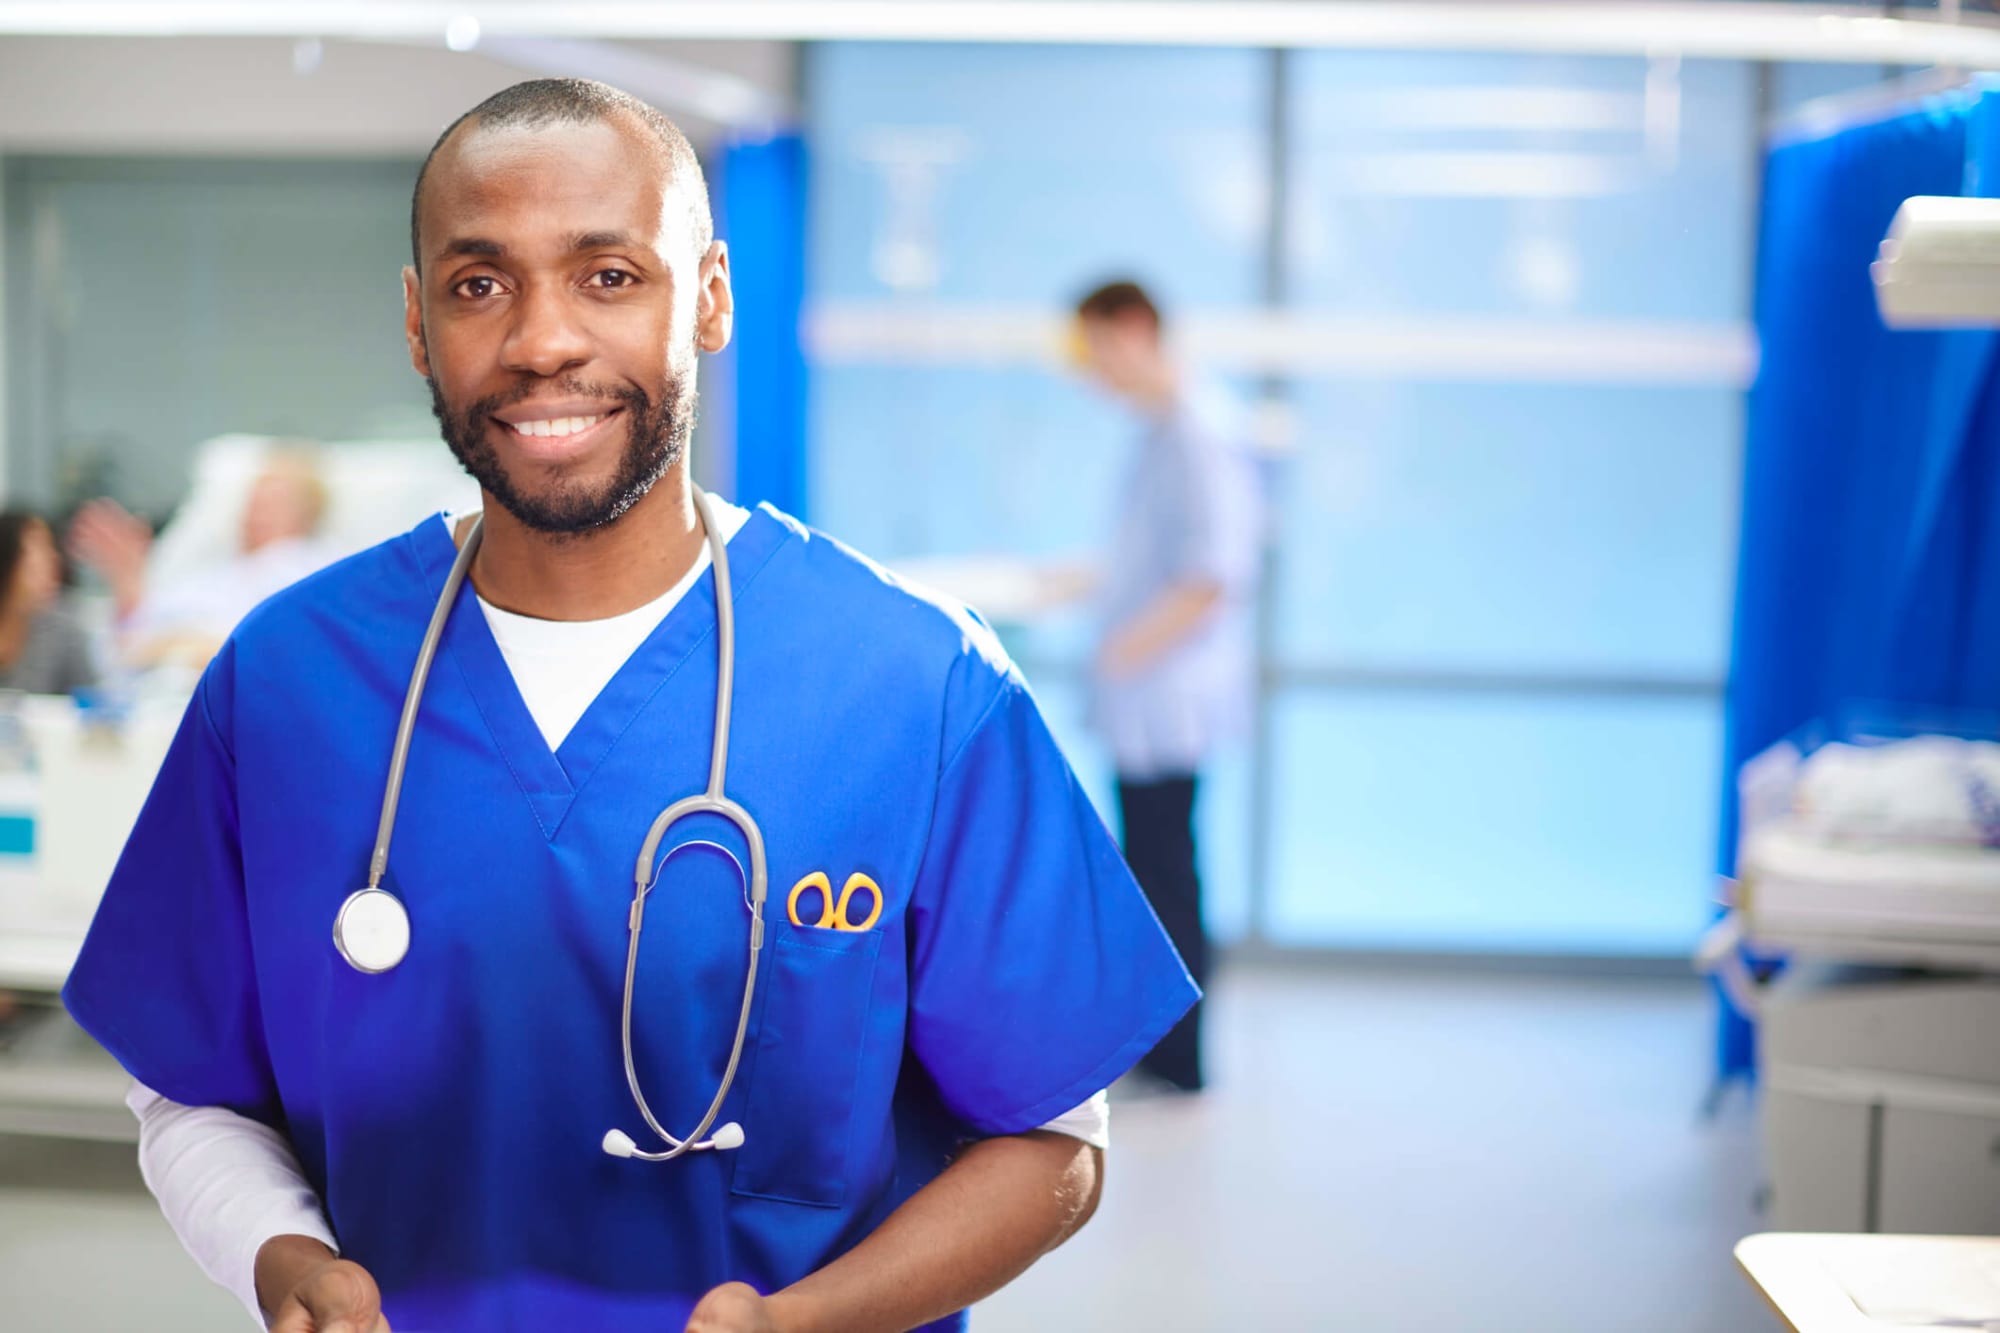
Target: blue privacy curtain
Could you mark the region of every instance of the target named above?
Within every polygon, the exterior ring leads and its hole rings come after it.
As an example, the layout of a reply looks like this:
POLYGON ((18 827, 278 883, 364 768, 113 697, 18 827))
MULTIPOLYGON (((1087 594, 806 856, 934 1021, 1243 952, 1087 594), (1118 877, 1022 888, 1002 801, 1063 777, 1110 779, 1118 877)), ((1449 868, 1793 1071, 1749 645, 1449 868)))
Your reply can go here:
MULTIPOLYGON (((1768 157, 1759 243, 1756 313, 1764 360, 1749 405, 1732 667, 1728 693, 1721 859, 1725 874, 1733 867, 1736 838, 1735 774, 1743 762, 1801 726, 1858 703, 1937 709, 2000 710, 2000 399, 1992 332, 1891 332, 1877 315, 1868 266, 1900 202, 1911 195, 2000 194, 2000 84, 1986 83, 1925 100, 1886 120, 1774 145, 1768 157)), ((1719 1055, 1723 1076, 1746 1072, 1753 1062, 1752 1031, 1724 1000, 1719 1055)))
POLYGON ((733 500, 746 506, 767 500, 803 520, 809 514, 806 462, 806 365, 800 342, 799 324, 804 291, 806 203, 806 150, 798 135, 786 134, 734 144, 725 149, 717 176, 718 227, 728 241, 736 308, 731 415, 734 439, 733 500))

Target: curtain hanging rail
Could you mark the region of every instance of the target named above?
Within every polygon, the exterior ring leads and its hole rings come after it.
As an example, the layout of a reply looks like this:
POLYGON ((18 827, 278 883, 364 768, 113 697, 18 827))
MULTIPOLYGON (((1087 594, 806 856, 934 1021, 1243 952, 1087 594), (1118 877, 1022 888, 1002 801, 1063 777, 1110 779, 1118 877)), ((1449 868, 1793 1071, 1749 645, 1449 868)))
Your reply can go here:
POLYGON ((1817 138, 1891 118, 1908 110, 1916 101, 1966 88, 1992 76, 1968 73, 1956 68, 1942 67, 1929 69, 1859 89, 1814 99, 1777 118, 1767 128, 1767 138, 1773 145, 1817 138))

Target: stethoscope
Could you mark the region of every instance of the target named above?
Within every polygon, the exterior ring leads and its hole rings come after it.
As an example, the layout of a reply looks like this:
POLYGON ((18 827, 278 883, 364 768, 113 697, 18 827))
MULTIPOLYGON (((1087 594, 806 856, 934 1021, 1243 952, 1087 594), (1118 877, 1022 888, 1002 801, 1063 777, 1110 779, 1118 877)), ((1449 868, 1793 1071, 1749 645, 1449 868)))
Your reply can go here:
MULTIPOLYGON (((762 914, 768 885, 762 831, 747 811, 724 794, 734 666, 733 604, 726 547, 705 494, 696 488, 691 494, 709 546, 716 593, 719 662, 708 789, 667 806, 653 821, 636 862, 634 898, 628 913, 628 947, 623 990, 621 1033, 627 1086, 647 1126, 667 1145, 664 1151, 641 1151, 622 1130, 608 1130, 600 1146, 612 1156, 664 1162, 694 1151, 735 1149, 745 1141, 741 1126, 729 1121, 704 1138, 721 1110, 739 1066, 752 1006, 764 931, 762 914), (718 1087, 702 1119, 684 1139, 673 1136, 655 1117, 638 1083, 632 1039, 633 996, 645 901, 655 879, 655 856, 667 832, 680 820, 699 814, 717 814, 737 828, 748 846, 750 865, 744 884, 751 920, 748 965, 732 1048, 718 1087)), ((380 974, 397 966, 409 952, 410 918, 399 898, 382 887, 402 783, 422 695, 442 633, 481 541, 481 520, 476 518, 458 551, 428 625, 405 698, 393 751, 366 887, 350 895, 339 908, 333 928, 334 943, 344 960, 361 973, 380 974)), ((743 865, 716 842, 689 842, 668 855, 699 845, 724 851, 743 877, 743 865)))

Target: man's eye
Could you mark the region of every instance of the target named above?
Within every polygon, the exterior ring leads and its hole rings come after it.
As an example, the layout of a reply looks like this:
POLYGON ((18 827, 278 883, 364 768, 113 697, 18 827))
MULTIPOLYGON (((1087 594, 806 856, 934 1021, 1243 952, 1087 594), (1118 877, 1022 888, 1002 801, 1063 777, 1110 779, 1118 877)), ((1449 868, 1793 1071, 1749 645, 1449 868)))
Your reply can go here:
POLYGON ((476 276, 464 280, 457 284, 454 289, 460 295, 477 300, 488 298, 498 293, 498 284, 492 277, 476 276))
POLYGON ((636 280, 635 275, 623 270, 610 269, 598 271, 592 275, 592 280, 603 289, 614 289, 629 286, 636 280))

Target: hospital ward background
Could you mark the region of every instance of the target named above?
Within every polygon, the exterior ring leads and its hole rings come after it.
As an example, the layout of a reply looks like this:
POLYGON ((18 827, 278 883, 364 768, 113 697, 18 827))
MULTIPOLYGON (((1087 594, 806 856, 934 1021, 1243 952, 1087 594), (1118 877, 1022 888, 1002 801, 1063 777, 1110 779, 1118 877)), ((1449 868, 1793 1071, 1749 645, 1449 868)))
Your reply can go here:
POLYGON ((107 875, 204 662, 264 595, 478 493, 444 448, 399 334, 413 173, 442 126, 481 97, 530 76, 603 78, 673 116, 700 150, 735 266, 737 342, 702 366, 695 477, 735 503, 768 502, 978 610, 996 627, 1114 833, 1118 766, 1090 719, 1097 621, 1051 590, 1105 558, 1145 425, 1079 361, 1077 302, 1107 282, 1137 283, 1183 380, 1218 402, 1259 489, 1242 722, 1202 763, 1194 820, 1211 969, 1201 1092, 1135 1079, 1114 1087, 1105 1201, 1088 1228, 972 1314, 975 1329, 1733 1330, 1991 1327, 1999 1320, 2000 1129, 2000 248, 1984 201, 2000 186, 2000 17, 1979 0, 1847 9, 1812 3, 1047 3, 131 5, 0 1, 0 1329, 33 1333, 240 1328, 245 1313, 185 1257, 139 1176, 124 1076, 55 1000, 107 875))

